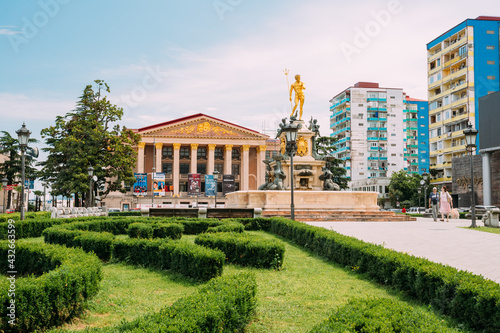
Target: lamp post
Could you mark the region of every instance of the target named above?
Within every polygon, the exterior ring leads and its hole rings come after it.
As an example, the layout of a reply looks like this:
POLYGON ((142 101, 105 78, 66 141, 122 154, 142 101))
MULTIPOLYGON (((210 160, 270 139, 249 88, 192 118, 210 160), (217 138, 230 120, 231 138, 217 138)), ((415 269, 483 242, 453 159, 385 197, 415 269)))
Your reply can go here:
POLYGON ((6 194, 5 187, 6 187, 8 183, 8 180, 5 176, 2 180, 3 198, 3 211, 4 215, 6 211, 5 202, 5 198, 6 194))
POLYGON ((156 140, 154 135, 153 150, 153 157, 152 176, 152 181, 151 185, 152 189, 151 191, 152 195, 152 208, 154 208, 154 194, 155 196, 154 189, 154 183, 156 168, 156 140))
POLYGON ((297 135, 301 125, 300 123, 294 124, 293 120, 289 121, 291 122, 282 127, 282 132, 286 133, 285 134, 286 140, 286 150, 290 157, 290 173, 291 203, 290 207, 291 213, 291 218, 293 221, 295 217, 294 206, 294 176, 293 157, 295 153, 297 148, 296 141, 297 135))
MULTIPOLYGON (((419 200, 418 209, 418 213, 420 213, 420 202, 422 190, 423 189, 419 188, 417 189, 418 193, 419 200)), ((425 203, 425 199, 424 197, 424 201, 425 203)))
POLYGON ((215 197, 214 208, 216 208, 217 202, 217 194, 218 188, 217 190, 218 180, 219 173, 216 169, 214 172, 213 170, 213 177, 215 181, 215 197))
POLYGON ((427 208, 427 182, 429 175, 427 172, 424 172, 422 175, 424 182, 424 203, 425 211, 427 208))
POLYGON ((476 228, 475 211, 474 184, 473 161, 473 151, 476 146, 476 140, 478 131, 472 128, 472 124, 469 122, 468 128, 463 131, 465 136, 466 144, 466 149, 470 150, 470 159, 471 179, 470 183, 471 189, 471 217, 472 221, 470 227, 473 228, 476 228))
POLYGON ((21 150, 22 166, 22 185, 21 202, 21 206, 20 211, 21 215, 20 219, 23 220, 25 216, 24 211, 24 202, 25 180, 25 150, 26 150, 31 132, 26 128, 25 123, 23 123, 22 128, 17 131, 16 132, 18 136, 18 139, 21 150))
POLYGON ((92 191, 93 193, 92 184, 94 168, 93 168, 90 163, 88 169, 89 181, 89 197, 87 201, 87 208, 91 207, 92 205, 92 191))
POLYGON ((199 191, 200 189, 198 185, 197 184, 194 188, 194 189, 196 193, 196 208, 198 208, 198 201, 199 193, 200 193, 199 191))

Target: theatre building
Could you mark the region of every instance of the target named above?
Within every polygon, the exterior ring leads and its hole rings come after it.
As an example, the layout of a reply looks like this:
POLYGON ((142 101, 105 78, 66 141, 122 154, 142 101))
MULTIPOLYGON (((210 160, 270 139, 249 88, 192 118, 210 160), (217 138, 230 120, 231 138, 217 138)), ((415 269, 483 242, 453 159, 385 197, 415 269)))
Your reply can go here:
POLYGON ((131 187, 127 194, 111 193, 103 201, 104 206, 126 210, 139 207, 161 206, 168 207, 172 205, 184 207, 198 203, 212 206, 214 202, 213 191, 209 193, 209 186, 214 191, 216 184, 205 184, 205 176, 209 175, 207 181, 214 181, 210 177, 216 170, 220 175, 217 184, 217 205, 225 204, 223 193, 223 178, 233 181, 232 185, 234 190, 255 190, 265 182, 265 165, 262 161, 279 153, 279 141, 257 131, 203 114, 196 114, 185 117, 133 130, 141 136, 137 149, 137 163, 134 171, 138 180, 143 185, 131 187), (192 188, 188 189, 194 174, 196 178, 199 195, 193 195, 192 188), (160 183, 157 182, 157 175, 160 175, 160 183), (153 200, 152 192, 156 193, 153 200), (153 174, 156 179, 153 184, 153 174))

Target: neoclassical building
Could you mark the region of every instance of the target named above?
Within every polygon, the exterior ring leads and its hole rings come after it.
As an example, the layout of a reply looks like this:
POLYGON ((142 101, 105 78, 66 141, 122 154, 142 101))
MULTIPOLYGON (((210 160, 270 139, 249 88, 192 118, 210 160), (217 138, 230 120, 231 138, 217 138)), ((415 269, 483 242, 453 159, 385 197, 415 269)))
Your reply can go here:
MULTIPOLYGON (((129 209, 152 203, 151 191, 152 187, 152 179, 150 175, 154 172, 165 172, 165 183, 166 195, 162 197, 155 197, 154 204, 191 204, 196 199, 188 197, 187 193, 188 181, 188 174, 200 174, 201 184, 201 195, 198 200, 203 202, 205 189, 204 176, 212 174, 216 170, 222 175, 235 175, 235 190, 255 190, 265 182, 265 166, 263 160, 277 154, 279 149, 279 141, 270 139, 268 135, 263 134, 251 129, 203 114, 197 114, 133 130, 142 137, 137 147, 137 164, 134 172, 148 175, 147 180, 147 196, 134 196, 131 190, 125 194, 110 194, 104 201, 105 206, 125 209, 129 209)), ((221 194, 222 190, 221 182, 218 182, 218 204, 225 201, 221 194)))

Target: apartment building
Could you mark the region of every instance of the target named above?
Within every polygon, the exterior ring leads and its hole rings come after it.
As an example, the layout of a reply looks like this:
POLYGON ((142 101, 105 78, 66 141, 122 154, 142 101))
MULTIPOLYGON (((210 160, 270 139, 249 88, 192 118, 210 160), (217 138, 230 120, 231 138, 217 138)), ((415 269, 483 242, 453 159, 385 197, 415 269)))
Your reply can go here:
POLYGON ((479 132, 478 141, 478 151, 480 147, 481 130, 478 126, 478 98, 499 90, 500 69, 499 42, 500 17, 493 17, 481 16, 474 19, 468 19, 442 34, 427 44, 429 123, 430 156, 431 182, 437 185, 446 185, 451 187, 452 179, 452 159, 467 154, 463 132, 470 122, 479 132))

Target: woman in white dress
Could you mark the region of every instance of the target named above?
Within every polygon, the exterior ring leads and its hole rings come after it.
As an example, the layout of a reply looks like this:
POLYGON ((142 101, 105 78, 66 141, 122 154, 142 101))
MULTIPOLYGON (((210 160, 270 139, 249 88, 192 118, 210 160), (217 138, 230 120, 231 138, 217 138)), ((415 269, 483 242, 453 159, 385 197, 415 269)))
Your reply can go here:
POLYGON ((449 222, 449 219, 452 207, 452 200, 451 196, 447 190, 446 186, 442 186, 440 196, 440 207, 441 217, 442 215, 441 221, 444 221, 444 215, 448 216, 447 217, 446 222, 449 222))

